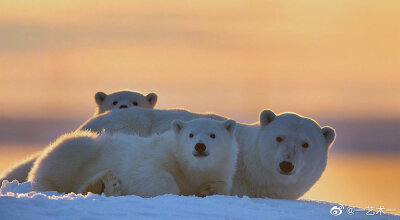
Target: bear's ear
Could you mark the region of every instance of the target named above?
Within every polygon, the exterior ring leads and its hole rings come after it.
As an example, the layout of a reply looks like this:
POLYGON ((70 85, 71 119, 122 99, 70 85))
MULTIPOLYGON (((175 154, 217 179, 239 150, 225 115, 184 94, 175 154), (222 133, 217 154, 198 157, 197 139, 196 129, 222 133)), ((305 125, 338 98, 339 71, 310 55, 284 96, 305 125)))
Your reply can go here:
POLYGON ((107 96, 108 95, 102 92, 97 92, 95 95, 95 101, 99 107, 101 105, 107 96))
POLYGON ((275 119, 276 117, 275 113, 272 110, 266 109, 262 111, 260 115, 260 123, 261 127, 263 127, 267 125, 275 119))
POLYGON ((151 93, 145 96, 146 99, 151 105, 153 107, 156 105, 157 101, 157 95, 155 93, 151 93))
POLYGON ((229 133, 233 133, 235 129, 236 125, 236 122, 233 120, 227 120, 223 122, 223 124, 226 129, 229 133))
POLYGON ((179 134, 184 127, 185 124, 186 123, 180 120, 174 120, 172 123, 172 127, 173 131, 177 134, 179 134))
POLYGON ((328 146, 330 147, 331 145, 334 141, 336 137, 336 133, 334 129, 332 127, 326 126, 324 127, 322 127, 322 133, 324 137, 327 142, 328 146))

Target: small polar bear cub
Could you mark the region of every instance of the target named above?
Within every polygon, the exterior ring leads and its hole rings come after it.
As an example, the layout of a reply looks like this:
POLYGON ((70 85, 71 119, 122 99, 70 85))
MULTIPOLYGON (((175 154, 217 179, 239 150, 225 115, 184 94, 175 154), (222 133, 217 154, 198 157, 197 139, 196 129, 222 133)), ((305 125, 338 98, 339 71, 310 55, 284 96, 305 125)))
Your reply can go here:
POLYGON ((151 93, 145 96, 140 93, 125 90, 109 94, 108 95, 103 92, 97 92, 95 95, 95 101, 97 105, 97 110, 96 114, 99 114, 116 109, 121 109, 133 107, 138 107, 150 109, 154 108, 157 102, 157 96, 155 93, 151 93))
POLYGON ((104 133, 100 134, 87 131, 79 131, 61 137, 44 152, 36 162, 29 176, 29 180, 33 182, 33 190, 84 193, 89 192, 100 193, 104 192, 107 196, 112 195, 135 195, 143 197, 152 197, 164 194, 191 195, 204 196, 216 194, 229 195, 236 164, 238 147, 234 137, 235 122, 233 120, 219 121, 208 119, 196 119, 186 122, 177 119, 171 123, 172 129, 161 135, 154 135, 147 138, 119 133, 111 134, 104 133))

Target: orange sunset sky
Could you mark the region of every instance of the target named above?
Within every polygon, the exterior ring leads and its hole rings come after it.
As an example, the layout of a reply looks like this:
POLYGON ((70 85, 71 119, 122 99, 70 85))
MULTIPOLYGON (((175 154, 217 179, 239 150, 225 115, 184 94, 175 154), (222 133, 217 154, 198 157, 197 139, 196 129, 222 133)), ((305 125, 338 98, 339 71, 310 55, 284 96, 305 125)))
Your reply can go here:
POLYGON ((52 1, 48 0, 28 1, 2 0, 0 10, 0 114, 4 117, 49 117, 86 118, 94 112, 93 94, 100 90, 107 92, 128 88, 146 93, 155 91, 159 96, 158 108, 184 107, 196 111, 213 111, 246 122, 256 121, 261 108, 272 108, 275 112, 292 111, 312 117, 345 118, 400 118, 400 0, 298 1, 127 1, 52 1))

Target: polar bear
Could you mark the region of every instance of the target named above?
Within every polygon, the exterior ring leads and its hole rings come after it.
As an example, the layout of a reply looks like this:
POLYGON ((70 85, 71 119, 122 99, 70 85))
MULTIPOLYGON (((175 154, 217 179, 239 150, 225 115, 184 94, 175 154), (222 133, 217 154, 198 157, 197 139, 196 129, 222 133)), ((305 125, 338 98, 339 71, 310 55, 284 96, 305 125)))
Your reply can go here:
POLYGON ((95 114, 99 114, 116 109, 122 109, 132 107, 138 107, 150 109, 154 108, 157 102, 157 96, 155 93, 151 93, 145 96, 139 92, 135 92, 126 90, 115 92, 107 95, 106 93, 102 92, 97 92, 95 95, 95 101, 97 105, 97 110, 95 114))
POLYGON ((36 162, 29 175, 29 180, 33 182, 33 190, 84 193, 89 191, 99 193, 104 192, 108 195, 137 195, 143 197, 151 197, 164 194, 191 195, 205 196, 215 194, 228 194, 232 185, 232 178, 234 174, 238 150, 234 135, 235 124, 234 120, 218 121, 207 119, 195 119, 186 122, 179 120, 173 121, 170 126, 171 130, 161 135, 154 135, 147 138, 119 133, 111 134, 104 133, 100 134, 87 131, 79 131, 64 136, 48 147, 36 162))
POLYGON ((212 113, 195 113, 181 109, 158 110, 133 108, 131 109, 126 109, 116 112, 112 112, 96 116, 90 119, 77 129, 80 130, 90 130, 96 132, 100 132, 104 130, 110 133, 119 132, 131 134, 136 134, 145 137, 155 134, 161 134, 170 129, 170 124, 173 120, 178 119, 185 121, 200 118, 205 118, 217 120, 227 120, 228 118, 212 113))
MULTIPOLYGON (((94 115, 98 115, 103 113, 107 111, 111 111, 117 109, 123 109, 133 107, 137 107, 149 109, 153 109, 157 102, 157 96, 155 93, 151 93, 145 96, 141 93, 127 90, 123 90, 121 91, 115 92, 107 95, 103 92, 97 92, 95 95, 95 100, 97 107, 97 109, 94 115)), ((0 176, 0 187, 3 180, 7 180, 11 181, 15 179, 21 182, 26 182, 28 174, 32 167, 35 161, 38 157, 40 153, 37 153, 26 159, 16 164, 3 172, 0 176)))
MULTIPOLYGON (((231 194, 234 195, 254 197, 266 197, 286 199, 297 199, 310 189, 317 181, 325 169, 327 160, 327 153, 335 139, 335 130, 329 126, 321 127, 312 119, 293 113, 284 113, 277 115, 272 110, 263 110, 260 115, 259 122, 252 124, 237 124, 235 134, 236 139, 239 145, 238 168, 234 178, 234 182, 231 194)), ((104 130, 111 133, 118 131, 131 134, 138 134, 142 136, 148 136, 152 134, 161 134, 169 129, 168 124, 174 119, 187 120, 198 118, 211 118, 217 120, 225 120, 226 118, 212 113, 204 114, 193 113, 185 110, 164 110, 130 109, 122 111, 113 112, 95 117, 89 120, 80 128, 96 131, 104 130)))
POLYGON ((284 113, 277 115, 272 110, 264 110, 260 115, 260 123, 249 127, 239 127, 236 134, 237 140, 240 147, 240 154, 231 195, 255 197, 264 197, 284 199, 296 199, 300 197, 312 187, 320 177, 325 169, 327 162, 327 154, 335 139, 335 130, 328 126, 320 127, 317 122, 309 118, 293 113, 284 113))

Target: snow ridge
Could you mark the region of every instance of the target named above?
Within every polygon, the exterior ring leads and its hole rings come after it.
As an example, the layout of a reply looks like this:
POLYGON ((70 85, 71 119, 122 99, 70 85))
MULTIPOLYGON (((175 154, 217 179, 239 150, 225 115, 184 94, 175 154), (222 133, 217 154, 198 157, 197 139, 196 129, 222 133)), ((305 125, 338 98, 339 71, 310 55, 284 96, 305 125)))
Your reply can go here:
POLYGON ((365 216, 365 212, 357 212, 353 215, 346 214, 346 205, 341 216, 334 216, 329 213, 333 206, 340 206, 339 204, 317 201, 265 199, 257 199, 245 197, 241 198, 234 196, 213 196, 202 198, 190 196, 165 195, 152 198, 143 198, 136 196, 106 197, 104 195, 90 194, 86 196, 72 193, 68 194, 62 194, 55 192, 31 192, 31 182, 20 183, 4 181, 0 190, 0 219, 122 219, 366 219, 400 219, 400 216, 388 215, 365 216))

